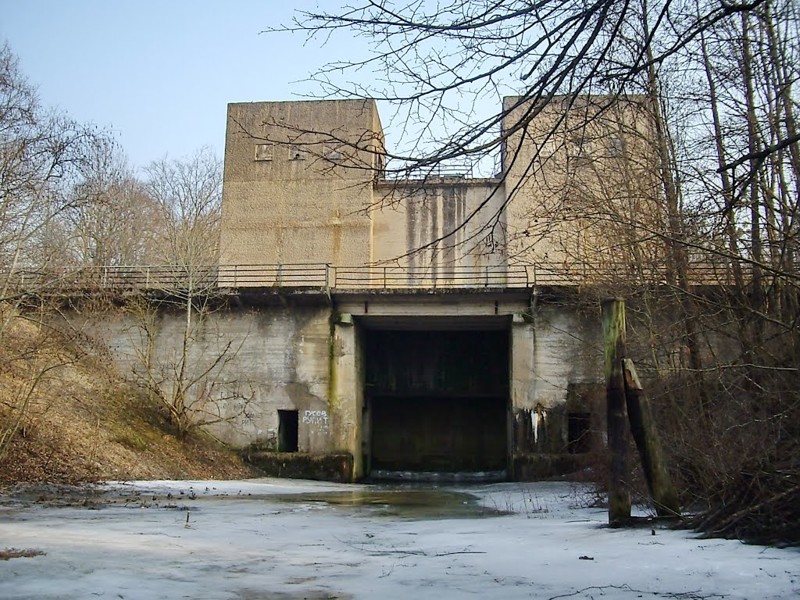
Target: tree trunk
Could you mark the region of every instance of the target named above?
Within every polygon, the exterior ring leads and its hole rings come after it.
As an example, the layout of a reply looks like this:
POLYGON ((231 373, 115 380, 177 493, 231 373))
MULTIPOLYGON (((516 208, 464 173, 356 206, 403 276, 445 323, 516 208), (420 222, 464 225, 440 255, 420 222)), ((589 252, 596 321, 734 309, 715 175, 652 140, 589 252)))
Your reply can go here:
POLYGON ((700 37, 704 69, 708 85, 709 103, 712 119, 717 163, 720 175, 722 200, 724 204, 722 218, 729 251, 731 256, 729 260, 735 286, 735 292, 737 299, 741 300, 744 296, 744 278, 742 272, 741 265, 737 259, 740 254, 736 230, 737 226, 735 210, 735 194, 728 170, 723 168, 727 162, 726 157, 722 127, 716 83, 713 74, 704 32, 700 37))
POLYGON ((703 378, 703 371, 700 350, 700 330, 698 310, 689 286, 689 260, 686 243, 686 234, 682 206, 682 190, 676 174, 674 144, 666 123, 665 112, 662 108, 662 96, 660 83, 650 42, 650 31, 645 1, 642 17, 642 23, 645 55, 648 61, 647 78, 647 94, 653 113, 653 134, 658 166, 664 192, 667 215, 667 229, 666 233, 668 257, 667 281, 676 287, 682 312, 685 331, 685 340, 692 377, 703 415, 710 419, 708 405, 703 378))
POLYGON ((618 527, 630 519, 631 511, 630 494, 627 485, 626 454, 627 450, 626 429, 627 416, 626 411, 625 388, 622 366, 622 360, 625 355, 625 307, 623 299, 609 299, 602 302, 602 324, 603 328, 606 389, 608 446, 610 451, 610 467, 608 497, 608 510, 609 526, 618 527))

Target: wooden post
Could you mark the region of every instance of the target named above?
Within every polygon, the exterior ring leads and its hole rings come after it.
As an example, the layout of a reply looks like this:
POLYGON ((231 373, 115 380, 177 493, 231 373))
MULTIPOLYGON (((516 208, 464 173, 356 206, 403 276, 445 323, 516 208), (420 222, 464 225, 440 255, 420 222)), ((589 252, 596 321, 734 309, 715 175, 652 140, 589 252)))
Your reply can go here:
POLYGON ((606 388, 608 445, 610 453, 610 467, 608 497, 608 509, 609 525, 613 527, 622 525, 630 519, 631 509, 630 494, 626 484, 626 431, 627 423, 625 389, 622 365, 622 360, 625 356, 625 307, 623 299, 607 299, 601 303, 604 344, 604 357, 606 388))
POLYGON ((632 360, 624 358, 623 365, 626 402, 631 431, 639 453, 650 493, 659 516, 680 516, 680 508, 677 494, 667 469, 657 429, 654 422, 648 398, 640 382, 632 360))

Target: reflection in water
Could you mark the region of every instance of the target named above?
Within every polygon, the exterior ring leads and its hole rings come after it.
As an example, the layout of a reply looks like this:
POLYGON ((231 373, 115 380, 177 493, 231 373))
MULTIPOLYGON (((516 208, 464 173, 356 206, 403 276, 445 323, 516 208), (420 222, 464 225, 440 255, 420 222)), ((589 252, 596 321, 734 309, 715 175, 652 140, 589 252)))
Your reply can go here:
POLYGON ((468 493, 434 489, 383 489, 378 488, 347 491, 291 494, 274 496, 270 498, 280 502, 308 504, 316 503, 337 507, 362 509, 372 515, 417 519, 457 518, 476 518, 501 515, 506 513, 497 509, 481 506, 477 501, 476 497, 468 493))

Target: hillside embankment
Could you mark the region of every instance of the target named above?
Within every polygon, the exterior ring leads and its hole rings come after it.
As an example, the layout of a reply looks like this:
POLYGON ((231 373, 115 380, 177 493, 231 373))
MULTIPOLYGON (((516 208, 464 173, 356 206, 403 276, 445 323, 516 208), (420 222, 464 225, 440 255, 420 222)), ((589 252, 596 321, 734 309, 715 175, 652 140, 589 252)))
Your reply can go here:
POLYGON ((24 482, 68 484, 113 480, 202 478, 242 478, 256 474, 235 453, 202 432, 194 432, 183 440, 175 436, 158 407, 143 390, 125 381, 105 352, 73 332, 55 331, 35 320, 8 313, 4 315, 0 337, 0 486, 24 482))

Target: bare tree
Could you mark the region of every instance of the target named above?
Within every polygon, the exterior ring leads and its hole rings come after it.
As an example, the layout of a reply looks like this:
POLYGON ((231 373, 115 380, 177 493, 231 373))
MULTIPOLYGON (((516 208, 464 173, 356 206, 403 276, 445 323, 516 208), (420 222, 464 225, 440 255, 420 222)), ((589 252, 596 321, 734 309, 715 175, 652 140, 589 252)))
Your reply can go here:
POLYGON ((627 54, 624 58, 614 50, 623 42, 633 23, 641 23, 641 5, 620 0, 600 0, 596 2, 528 1, 460 1, 443 3, 415 0, 397 3, 382 1, 359 2, 328 11, 301 11, 293 23, 270 31, 300 32, 324 44, 339 35, 362 37, 368 50, 363 58, 333 60, 311 76, 324 96, 370 97, 397 105, 395 121, 409 137, 397 152, 389 151, 388 157, 404 162, 394 167, 401 172, 422 172, 438 161, 466 157, 477 162, 515 132, 500 130, 504 116, 518 107, 513 105, 497 111, 499 96, 514 95, 530 105, 514 130, 525 128, 554 96, 623 92, 628 83, 692 43, 702 31, 756 8, 765 1, 720 3, 710 2, 656 2, 646 10, 653 16, 647 40, 660 39, 659 48, 627 54))
POLYGON ((18 62, 7 45, 0 46, 0 371, 4 378, 0 393, 0 459, 5 452, 35 402, 39 385, 59 367, 72 360, 55 341, 58 337, 46 324, 48 313, 43 295, 59 282, 59 274, 52 271, 53 257, 47 234, 50 225, 68 209, 72 200, 67 192, 78 177, 86 151, 104 137, 103 133, 76 123, 58 114, 45 111, 39 104, 34 90, 19 70, 18 62))
POLYGON ((191 270, 216 264, 219 250, 219 227, 222 177, 220 160, 212 154, 211 148, 204 147, 185 160, 171 160, 165 159, 151 163, 146 169, 145 191, 158 205, 165 223, 164 240, 165 245, 162 260, 189 275, 191 270))
POLYGON ((138 380, 164 408, 177 433, 183 437, 196 427, 207 426, 235 418, 243 412, 251 395, 234 381, 227 381, 225 368, 235 357, 242 343, 222 340, 215 330, 209 316, 221 303, 216 281, 221 191, 221 165, 208 148, 204 148, 185 160, 163 160, 152 163, 146 170, 145 191, 157 204, 162 225, 160 244, 162 248, 157 290, 147 298, 134 301, 128 308, 136 319, 137 354, 136 375, 138 380), (170 330, 165 316, 171 313, 181 314, 180 327, 170 330))
POLYGON ((62 249, 62 260, 66 267, 94 267, 148 265, 160 262, 163 248, 163 241, 166 237, 164 216, 159 204, 149 196, 130 168, 122 151, 113 140, 100 140, 85 158, 81 169, 80 178, 69 191, 71 201, 66 209, 48 230, 48 237, 53 245, 62 249))
POLYGON ((41 271, 52 258, 44 235, 48 225, 68 208, 74 200, 67 192, 79 177, 85 158, 93 146, 105 139, 105 134, 93 128, 76 123, 58 114, 48 112, 40 107, 34 90, 19 71, 17 61, 7 46, 0 49, 0 263, 3 279, 0 283, 0 298, 6 299, 19 270, 41 271))

